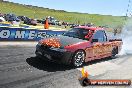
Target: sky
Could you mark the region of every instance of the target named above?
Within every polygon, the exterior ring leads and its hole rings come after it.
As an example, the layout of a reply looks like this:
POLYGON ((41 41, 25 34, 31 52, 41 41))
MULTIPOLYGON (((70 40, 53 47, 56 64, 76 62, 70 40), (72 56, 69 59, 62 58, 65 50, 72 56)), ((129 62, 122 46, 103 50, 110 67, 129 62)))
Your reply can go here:
POLYGON ((129 9, 128 6, 129 0, 5 0, 8 1, 24 4, 33 5, 41 7, 50 8, 50 9, 63 10, 70 12, 79 12, 83 13, 96 14, 109 15, 118 16, 122 16, 126 15, 127 10, 128 8, 131 13, 132 9, 132 5, 131 3, 129 9), (131 8, 131 12, 130 10, 131 8))

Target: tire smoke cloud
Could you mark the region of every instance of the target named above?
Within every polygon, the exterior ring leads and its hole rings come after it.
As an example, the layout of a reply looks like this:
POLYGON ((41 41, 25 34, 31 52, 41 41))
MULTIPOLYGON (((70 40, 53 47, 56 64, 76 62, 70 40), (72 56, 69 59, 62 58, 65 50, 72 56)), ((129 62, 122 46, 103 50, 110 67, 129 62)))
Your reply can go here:
POLYGON ((124 26, 122 30, 121 36, 122 38, 123 43, 121 51, 119 54, 120 55, 125 55, 132 54, 132 19, 129 19, 124 26))

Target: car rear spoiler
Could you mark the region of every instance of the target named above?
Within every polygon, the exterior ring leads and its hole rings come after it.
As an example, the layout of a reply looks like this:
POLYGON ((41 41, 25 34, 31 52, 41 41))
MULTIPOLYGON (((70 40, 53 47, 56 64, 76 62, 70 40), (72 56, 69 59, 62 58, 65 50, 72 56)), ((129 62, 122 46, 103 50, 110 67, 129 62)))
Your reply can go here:
POLYGON ((118 41, 122 41, 122 39, 110 39, 109 42, 118 41))

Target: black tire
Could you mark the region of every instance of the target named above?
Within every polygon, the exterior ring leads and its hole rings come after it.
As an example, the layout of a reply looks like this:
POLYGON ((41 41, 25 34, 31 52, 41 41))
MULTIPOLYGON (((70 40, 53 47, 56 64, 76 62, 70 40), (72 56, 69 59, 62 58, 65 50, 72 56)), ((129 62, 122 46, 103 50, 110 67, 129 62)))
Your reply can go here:
POLYGON ((85 59, 85 52, 83 50, 79 50, 76 52, 75 53, 72 59, 72 65, 75 67, 79 67, 83 66, 85 59))
POLYGON ((112 51, 112 53, 111 58, 114 59, 117 53, 117 49, 114 48, 112 51))

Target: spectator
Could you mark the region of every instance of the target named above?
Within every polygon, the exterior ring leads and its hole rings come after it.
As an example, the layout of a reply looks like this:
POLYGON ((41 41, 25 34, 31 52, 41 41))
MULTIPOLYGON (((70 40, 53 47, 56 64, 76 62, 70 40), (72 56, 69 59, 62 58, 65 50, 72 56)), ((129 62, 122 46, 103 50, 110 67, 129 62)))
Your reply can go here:
POLYGON ((114 29, 114 35, 115 37, 117 33, 117 29, 114 29))

